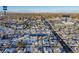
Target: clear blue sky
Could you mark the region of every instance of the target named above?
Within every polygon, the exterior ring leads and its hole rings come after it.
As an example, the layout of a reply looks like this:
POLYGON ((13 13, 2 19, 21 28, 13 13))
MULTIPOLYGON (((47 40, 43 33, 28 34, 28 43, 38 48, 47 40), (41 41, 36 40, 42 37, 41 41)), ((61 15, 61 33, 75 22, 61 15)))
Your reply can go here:
MULTIPOLYGON (((8 10, 6 11, 11 12, 79 12, 79 6, 8 6, 8 10)), ((3 8, 1 7, 3 6, 0 6, 0 10, 1 12, 3 8)))

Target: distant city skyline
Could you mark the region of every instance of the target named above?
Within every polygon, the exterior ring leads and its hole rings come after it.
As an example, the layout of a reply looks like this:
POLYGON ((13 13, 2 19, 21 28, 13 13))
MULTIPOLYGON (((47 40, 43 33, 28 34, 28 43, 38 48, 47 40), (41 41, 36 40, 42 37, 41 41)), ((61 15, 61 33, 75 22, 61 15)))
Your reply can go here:
MULTIPOLYGON (((63 12, 67 12, 71 13, 72 11, 72 13, 77 12, 79 13, 79 6, 8 6, 8 8, 7 12, 52 12, 53 14, 53 12, 57 13, 55 12, 59 13, 63 12)), ((4 7, 0 6, 0 12, 3 11, 3 8, 4 7)))

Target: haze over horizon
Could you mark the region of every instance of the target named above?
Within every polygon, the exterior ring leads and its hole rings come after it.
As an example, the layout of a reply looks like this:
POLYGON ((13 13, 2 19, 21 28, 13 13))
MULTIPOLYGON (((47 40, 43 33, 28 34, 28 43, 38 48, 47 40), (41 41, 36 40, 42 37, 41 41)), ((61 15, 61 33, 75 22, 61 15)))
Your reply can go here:
MULTIPOLYGON (((63 12, 68 13, 72 13, 76 12, 74 13, 79 13, 79 6, 8 6, 7 9, 8 9, 7 12, 29 12, 27 13, 32 12, 37 12, 38 13, 43 12, 56 13, 65 13, 63 12)), ((4 10, 3 9, 1 5, 0 8, 0 12, 4 10)))

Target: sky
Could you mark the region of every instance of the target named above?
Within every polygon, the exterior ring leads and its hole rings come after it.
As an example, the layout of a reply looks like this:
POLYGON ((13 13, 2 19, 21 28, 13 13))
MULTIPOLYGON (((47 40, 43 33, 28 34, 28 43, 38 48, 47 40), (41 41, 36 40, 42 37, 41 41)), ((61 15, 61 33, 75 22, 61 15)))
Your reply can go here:
MULTIPOLYGON (((7 6, 7 12, 56 12, 54 13, 59 12, 67 12, 65 13, 69 12, 73 12, 71 13, 75 12, 79 12, 79 6, 7 6)), ((0 11, 3 11, 3 8, 4 7, 0 6, 0 11)))

